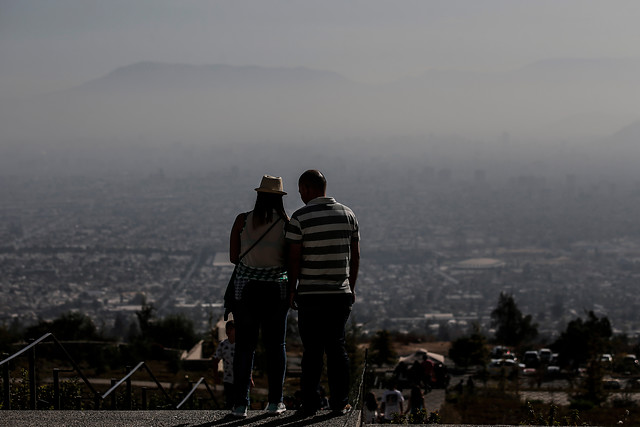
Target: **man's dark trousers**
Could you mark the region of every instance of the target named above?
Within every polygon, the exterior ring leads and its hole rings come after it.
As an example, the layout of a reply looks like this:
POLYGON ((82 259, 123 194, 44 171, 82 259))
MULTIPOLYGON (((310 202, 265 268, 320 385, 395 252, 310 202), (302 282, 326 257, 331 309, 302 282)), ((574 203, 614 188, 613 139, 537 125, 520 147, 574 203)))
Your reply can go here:
POLYGON ((332 410, 340 410, 348 403, 349 387, 349 359, 345 345, 345 326, 351 312, 352 302, 352 294, 313 294, 298 296, 297 300, 299 308, 298 314, 299 332, 304 348, 302 363, 302 372, 301 385, 304 410, 312 412, 318 409, 319 399, 318 388, 323 367, 323 358, 325 351, 327 356, 327 371, 330 395, 330 406, 332 410))

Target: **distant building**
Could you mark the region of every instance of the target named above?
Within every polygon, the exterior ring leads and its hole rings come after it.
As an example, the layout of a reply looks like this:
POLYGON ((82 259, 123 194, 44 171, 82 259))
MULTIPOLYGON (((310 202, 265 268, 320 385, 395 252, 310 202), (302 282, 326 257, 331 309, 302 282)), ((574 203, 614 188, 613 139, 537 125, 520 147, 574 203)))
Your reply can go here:
POLYGON ((449 321, 453 319, 454 319, 454 317, 453 313, 426 313, 423 315, 424 319, 434 321, 449 321))
POLYGON ((497 259, 487 258, 474 258, 458 262, 452 265, 449 269, 460 270, 489 270, 500 269, 506 266, 505 262, 497 259))
POLYGON ((215 267, 224 267, 231 266, 232 268, 233 264, 229 261, 229 254, 226 252, 216 252, 213 261, 212 265, 215 267))

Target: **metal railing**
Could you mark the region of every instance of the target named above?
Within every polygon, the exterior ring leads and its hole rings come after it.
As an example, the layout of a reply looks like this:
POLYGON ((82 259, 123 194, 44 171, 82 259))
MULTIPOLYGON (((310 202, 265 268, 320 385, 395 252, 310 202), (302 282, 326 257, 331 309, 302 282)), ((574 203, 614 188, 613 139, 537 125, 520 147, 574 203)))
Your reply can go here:
POLYGON ((176 407, 176 409, 180 409, 185 403, 193 401, 191 399, 192 396, 200 385, 200 384, 204 383, 205 386, 213 401, 219 406, 214 394, 209 385, 202 376, 191 388, 189 392, 184 398, 176 407))
MULTIPOLYGON (((36 354, 35 350, 37 345, 47 340, 51 339, 63 353, 69 362, 73 366, 73 370, 80 376, 84 383, 93 394, 96 403, 99 395, 99 394, 88 380, 77 364, 58 340, 50 333, 46 333, 45 335, 31 342, 26 347, 3 360, 0 363, 3 373, 3 409, 10 410, 11 406, 10 373, 9 362, 17 358, 26 353, 28 358, 29 394, 30 398, 29 403, 29 408, 33 410, 37 409, 37 400, 36 369, 35 365, 36 359, 36 354)), ((59 397, 59 389, 54 393, 59 397)), ((56 378, 54 373, 54 379, 56 378)))
MULTIPOLYGON (((213 391, 202 376, 194 386, 189 382, 190 389, 181 402, 177 405, 144 361, 139 363, 134 367, 126 366, 126 376, 119 380, 112 379, 110 388, 102 394, 97 391, 61 343, 50 332, 35 340, 31 340, 27 346, 1 361, 3 389, 3 409, 11 410, 11 379, 10 362, 26 354, 28 363, 29 409, 33 410, 37 409, 38 398, 37 394, 36 367, 36 346, 46 341, 52 340, 60 351, 61 350, 68 362, 72 365, 74 369, 65 369, 53 368, 53 409, 61 409, 60 372, 76 372, 93 395, 93 403, 94 409, 100 409, 102 403, 109 397, 111 409, 116 409, 117 401, 115 391, 124 383, 126 390, 124 396, 124 409, 133 409, 132 377, 136 372, 144 370, 149 376, 170 404, 171 408, 180 409, 187 403, 192 401, 194 395, 199 386, 203 384, 217 407, 220 407, 213 391)), ((142 409, 147 409, 147 388, 142 386, 142 409)))
MULTIPOLYGON (((174 404, 173 400, 146 364, 145 362, 140 362, 132 369, 128 365, 125 369, 129 372, 119 381, 112 380, 112 385, 110 389, 102 395, 99 398, 104 401, 110 394, 112 397, 112 410, 116 407, 115 391, 120 385, 124 383, 126 384, 125 402, 125 409, 130 410, 132 409, 132 385, 131 378, 133 374, 137 372, 140 368, 144 368, 151 378, 162 392, 167 400, 173 404, 174 404)), ((146 388, 142 388, 142 409, 147 409, 146 388)), ((96 409, 99 409, 99 400, 96 403, 96 409)))
MULTIPOLYGON (((362 410, 360 401, 364 393, 365 381, 365 377, 367 373, 368 369, 368 348, 365 347, 364 360, 361 372, 359 379, 357 394, 355 398, 353 407, 354 409, 351 415, 359 412, 361 423, 362 425, 362 419, 361 412, 362 410)), ((347 418, 342 426, 345 427, 349 421, 347 418)))
MULTIPOLYGON (((124 399, 125 405, 124 409, 131 410, 133 406, 132 377, 135 373, 142 369, 147 373, 174 409, 182 409, 185 404, 193 401, 194 394, 200 386, 204 385, 213 402, 219 407, 218 402, 212 389, 203 376, 194 384, 189 383, 190 389, 183 399, 177 405, 144 361, 139 363, 134 367, 126 366, 126 376, 119 380, 111 379, 111 386, 105 393, 101 394, 91 384, 78 365, 69 354, 61 343, 50 332, 35 340, 31 340, 27 346, 1 361, 3 386, 3 409, 11 410, 11 389, 10 362, 26 353, 28 358, 29 408, 33 410, 37 409, 36 356, 35 350, 37 345, 51 339, 62 352, 74 369, 64 369, 54 368, 53 372, 54 400, 53 405, 55 409, 61 409, 60 380, 58 375, 62 372, 76 372, 93 395, 95 410, 100 409, 101 403, 110 397, 111 403, 111 409, 116 409, 117 403, 115 391, 124 383, 126 389, 124 399)), ((357 386, 357 390, 354 403, 354 409, 358 408, 363 391, 364 379, 368 366, 368 351, 365 350, 365 356, 364 365, 357 386)), ((142 386, 142 409, 147 409, 147 388, 142 386)))

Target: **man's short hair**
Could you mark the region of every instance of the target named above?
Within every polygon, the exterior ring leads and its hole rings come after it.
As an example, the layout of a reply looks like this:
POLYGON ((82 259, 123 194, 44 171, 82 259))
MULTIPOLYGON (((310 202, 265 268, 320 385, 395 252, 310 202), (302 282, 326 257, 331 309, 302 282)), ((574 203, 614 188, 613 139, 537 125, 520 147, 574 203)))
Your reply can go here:
POLYGON ((324 192, 326 191, 326 179, 320 171, 316 170, 307 170, 300 176, 299 180, 299 184, 310 188, 324 192))

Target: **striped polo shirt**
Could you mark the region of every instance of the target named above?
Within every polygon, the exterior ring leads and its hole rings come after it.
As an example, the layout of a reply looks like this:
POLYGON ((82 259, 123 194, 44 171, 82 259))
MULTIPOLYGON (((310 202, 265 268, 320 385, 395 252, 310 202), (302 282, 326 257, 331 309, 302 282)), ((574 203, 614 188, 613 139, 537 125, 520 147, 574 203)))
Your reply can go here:
POLYGON ((319 197, 312 200, 305 206, 295 212, 286 228, 285 239, 291 243, 300 243, 302 252, 301 269, 299 277, 298 294, 351 293, 348 280, 351 254, 350 245, 352 240, 359 240, 359 229, 357 220, 352 210, 346 206, 339 203, 332 197, 319 197))

